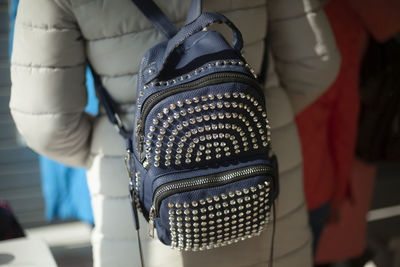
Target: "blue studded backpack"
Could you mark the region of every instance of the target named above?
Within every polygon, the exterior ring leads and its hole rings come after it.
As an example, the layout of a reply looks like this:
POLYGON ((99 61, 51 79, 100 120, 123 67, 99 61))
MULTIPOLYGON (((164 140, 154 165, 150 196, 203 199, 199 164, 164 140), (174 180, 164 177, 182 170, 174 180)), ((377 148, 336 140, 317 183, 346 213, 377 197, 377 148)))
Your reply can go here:
POLYGON ((141 211, 149 223, 149 234, 153 237, 155 229, 161 242, 179 250, 194 251, 215 248, 259 235, 271 219, 271 207, 278 193, 276 157, 271 156, 269 123, 267 117, 264 95, 254 72, 241 54, 243 43, 241 32, 224 15, 213 13, 201 13, 201 0, 192 0, 186 24, 179 31, 152 1, 133 0, 137 6, 168 39, 146 51, 141 61, 138 76, 136 106, 133 133, 126 130, 118 116, 117 107, 101 83, 99 77, 95 75, 96 87, 110 119, 127 142, 126 164, 130 177, 132 203, 136 226, 138 230, 137 210, 141 211), (215 23, 225 24, 232 29, 234 40, 231 46, 219 32, 208 30, 207 27, 215 23))

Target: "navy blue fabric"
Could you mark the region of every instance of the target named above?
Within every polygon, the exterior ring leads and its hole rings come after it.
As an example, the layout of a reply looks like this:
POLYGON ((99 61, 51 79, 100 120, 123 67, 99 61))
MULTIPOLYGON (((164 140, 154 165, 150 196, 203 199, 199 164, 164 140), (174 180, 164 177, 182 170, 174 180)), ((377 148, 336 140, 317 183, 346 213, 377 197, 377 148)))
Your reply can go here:
POLYGON ((202 1, 200 0, 192 0, 190 8, 189 7, 187 18, 185 24, 186 25, 193 22, 195 20, 201 15, 202 7, 202 1))
POLYGON ((144 83, 146 84, 156 78, 167 64, 168 59, 175 50, 193 35, 201 31, 208 26, 214 23, 224 23, 228 25, 233 31, 234 39, 232 46, 239 54, 243 47, 243 41, 241 33, 233 23, 229 21, 226 17, 221 14, 213 13, 203 13, 199 18, 190 24, 184 26, 173 38, 169 40, 167 44, 163 44, 164 47, 166 45, 165 49, 161 46, 152 53, 156 55, 157 60, 153 62, 153 58, 148 59, 146 55, 142 62, 141 66, 148 65, 143 69, 142 76, 144 83), (158 53, 161 53, 161 50, 163 55, 158 58, 158 53))
POLYGON ((132 0, 133 2, 149 20, 153 25, 156 28, 168 39, 172 38, 177 32, 178 31, 176 27, 166 16, 155 3, 151 0, 132 0))

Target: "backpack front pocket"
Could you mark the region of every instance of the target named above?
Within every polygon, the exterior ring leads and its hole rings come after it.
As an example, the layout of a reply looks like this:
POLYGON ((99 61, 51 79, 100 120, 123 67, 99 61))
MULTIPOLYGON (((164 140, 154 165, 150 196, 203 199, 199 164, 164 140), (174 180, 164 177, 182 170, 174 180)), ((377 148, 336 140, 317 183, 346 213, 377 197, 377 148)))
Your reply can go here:
POLYGON ((272 170, 270 166, 260 164, 193 178, 175 181, 163 184, 157 187, 153 194, 153 204, 150 210, 150 228, 154 227, 154 222, 157 229, 158 236, 163 242, 181 250, 202 250, 222 246, 259 235, 270 218, 270 206, 272 200, 269 193, 271 189, 272 175, 272 170))

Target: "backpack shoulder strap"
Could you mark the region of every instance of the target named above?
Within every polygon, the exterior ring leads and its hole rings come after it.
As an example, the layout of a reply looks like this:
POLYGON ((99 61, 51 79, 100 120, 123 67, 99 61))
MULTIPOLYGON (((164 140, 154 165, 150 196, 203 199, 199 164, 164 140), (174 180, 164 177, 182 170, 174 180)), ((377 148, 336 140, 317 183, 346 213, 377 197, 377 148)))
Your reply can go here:
POLYGON ((176 27, 161 10, 152 0, 132 0, 132 1, 137 7, 150 21, 153 25, 156 28, 162 33, 166 36, 167 40, 173 37, 178 31, 176 27))
MULTIPOLYGON (((178 31, 177 27, 171 22, 168 18, 154 2, 153 0, 132 0, 132 1, 150 21, 156 29, 157 28, 167 39, 171 39, 178 31)), ((202 0, 192 0, 188 13, 187 18, 185 24, 186 25, 192 22, 200 16, 202 9, 202 0)))
POLYGON ((201 15, 202 9, 202 1, 200 0, 192 0, 191 5, 189 8, 187 18, 185 24, 186 25, 191 23, 195 20, 201 15))

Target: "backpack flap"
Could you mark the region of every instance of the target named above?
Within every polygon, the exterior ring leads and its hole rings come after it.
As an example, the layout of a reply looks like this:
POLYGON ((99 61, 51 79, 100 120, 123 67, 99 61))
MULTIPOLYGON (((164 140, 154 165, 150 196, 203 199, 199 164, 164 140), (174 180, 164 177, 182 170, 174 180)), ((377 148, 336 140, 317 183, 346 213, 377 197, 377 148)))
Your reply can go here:
MULTIPOLYGON (((147 84, 158 77, 167 65, 167 63, 175 50, 195 35, 202 31, 212 24, 217 23, 223 23, 227 25, 232 29, 234 37, 233 46, 234 50, 240 55, 240 52, 243 47, 243 40, 240 32, 233 23, 229 21, 226 17, 221 14, 213 13, 203 13, 196 20, 189 24, 184 26, 173 38, 148 51, 143 58, 140 68, 143 71, 140 74, 144 84, 147 84), (158 52, 163 54, 163 56, 159 56, 158 52)), ((211 40, 209 44, 209 51, 205 51, 197 50, 197 53, 190 53, 193 59, 197 58, 205 54, 211 54, 213 49, 221 49, 224 45, 225 41, 222 37, 218 37, 219 40, 211 40)), ((233 50, 230 46, 228 50, 233 50)))

